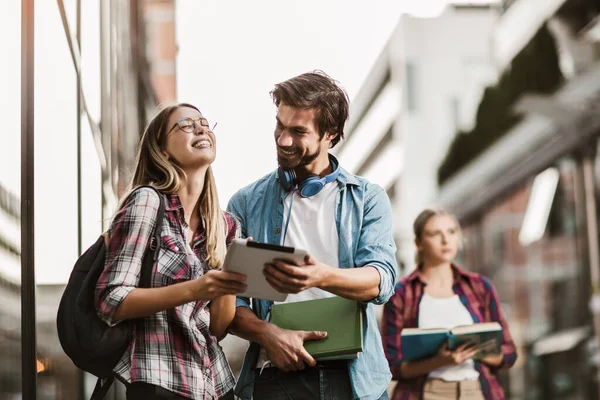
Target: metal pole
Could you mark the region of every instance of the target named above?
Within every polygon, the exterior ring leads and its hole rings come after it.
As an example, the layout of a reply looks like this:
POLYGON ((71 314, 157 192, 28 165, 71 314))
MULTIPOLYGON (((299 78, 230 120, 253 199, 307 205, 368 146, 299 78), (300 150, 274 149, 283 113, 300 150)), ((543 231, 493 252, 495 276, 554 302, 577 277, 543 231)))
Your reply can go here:
POLYGON ((36 321, 35 271, 34 220, 34 0, 22 0, 21 43, 21 325, 22 347, 22 392, 24 400, 35 400, 37 391, 36 321))
MULTIPOLYGON (((76 90, 77 100, 76 104, 77 112, 76 130, 77 152, 77 239, 77 254, 82 255, 82 143, 81 132, 82 126, 81 122, 83 109, 82 104, 82 90, 81 69, 76 68, 76 90)), ((78 52, 81 56, 81 0, 77 0, 76 5, 76 42, 78 52)), ((85 375, 83 371, 79 369, 78 373, 79 377, 79 398, 83 400, 86 394, 85 381, 85 375)))
MULTIPOLYGON (((593 318, 594 333, 598 344, 600 345, 600 256, 598 248, 599 240, 598 235, 597 212, 595 200, 594 175, 593 157, 588 151, 583 154, 582 165, 583 185, 584 193, 586 214, 587 240, 587 245, 592 293, 589 305, 593 318)), ((600 368, 597 367, 597 376, 600 380, 600 368)))
MULTIPOLYGON (((78 242, 77 253, 79 256, 82 252, 82 170, 82 146, 81 131, 82 99, 81 80, 79 75, 76 79, 77 106, 77 158, 77 207, 78 211, 77 216, 77 222, 78 242)), ((81 0, 77 0, 76 9, 76 36, 79 52, 81 55, 81 0)), ((81 70, 76 73, 81 75, 81 70)))
POLYGON ((583 182, 585 194, 586 214, 588 246, 591 280, 595 294, 598 294, 598 289, 600 289, 600 258, 598 246, 598 236, 597 213, 595 199, 593 160, 590 155, 585 154, 582 161, 583 178, 583 182))

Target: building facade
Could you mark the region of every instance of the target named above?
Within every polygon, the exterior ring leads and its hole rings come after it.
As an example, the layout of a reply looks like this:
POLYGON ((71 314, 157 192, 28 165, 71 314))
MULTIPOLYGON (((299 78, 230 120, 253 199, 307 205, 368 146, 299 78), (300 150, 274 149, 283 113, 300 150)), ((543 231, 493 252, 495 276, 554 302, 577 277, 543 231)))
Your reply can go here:
POLYGON ((434 18, 418 18, 402 14, 396 28, 351 105, 351 117, 346 129, 347 138, 334 149, 342 165, 351 172, 363 176, 387 189, 392 203, 399 262, 404 274, 413 268, 414 252, 412 222, 423 206, 435 200, 437 195, 437 167, 456 129, 466 129, 473 124, 475 110, 485 86, 496 79, 490 44, 493 25, 499 16, 499 8, 487 5, 449 5, 442 14, 434 18))
MULTIPOLYGON (((551 90, 529 87, 510 105, 515 123, 475 157, 442 182, 439 193, 439 203, 456 214, 463 227, 465 242, 460 262, 468 269, 486 274, 494 283, 504 306, 519 353, 518 362, 509 374, 508 392, 511 399, 599 399, 598 374, 598 277, 600 273, 598 258, 598 209, 600 189, 598 142, 600 131, 600 72, 597 30, 599 4, 592 1, 547 1, 515 0, 504 2, 503 13, 493 31, 494 61, 505 82, 516 82, 523 77, 529 82, 557 66, 560 73, 557 87, 551 90), (537 72, 523 64, 525 57, 544 46, 545 36, 552 39, 553 54, 543 59, 537 72)), ((498 85, 494 90, 501 93, 507 86, 498 85)))

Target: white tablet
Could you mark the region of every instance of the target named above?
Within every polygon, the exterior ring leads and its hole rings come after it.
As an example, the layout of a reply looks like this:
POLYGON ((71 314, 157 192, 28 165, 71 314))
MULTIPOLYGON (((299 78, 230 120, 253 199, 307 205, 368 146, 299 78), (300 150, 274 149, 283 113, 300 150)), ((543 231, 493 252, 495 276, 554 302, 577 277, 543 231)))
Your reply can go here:
POLYGON ((280 293, 268 283, 263 273, 265 264, 270 263, 275 259, 283 259, 301 262, 306 255, 306 251, 291 247, 287 247, 251 241, 244 239, 234 239, 227 251, 224 263, 223 270, 245 274, 247 277, 247 291, 238 295, 242 296, 283 302, 287 297, 287 293, 280 293))

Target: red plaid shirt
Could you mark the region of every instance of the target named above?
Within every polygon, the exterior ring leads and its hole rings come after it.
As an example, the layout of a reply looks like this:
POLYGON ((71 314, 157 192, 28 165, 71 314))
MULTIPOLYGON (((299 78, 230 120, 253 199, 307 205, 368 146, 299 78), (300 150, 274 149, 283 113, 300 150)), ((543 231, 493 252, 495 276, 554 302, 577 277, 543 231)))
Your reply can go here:
MULTIPOLYGON (((207 301, 188 303, 144 318, 143 329, 136 329, 131 344, 115 368, 115 373, 128 382, 140 381, 156 385, 186 397, 197 399, 218 399, 234 388, 235 380, 222 349, 217 340, 209 331, 210 313, 207 301)), ((98 281, 96 292, 96 306, 100 317, 109 325, 115 325, 114 314, 119 305, 131 291, 138 286, 143 255, 150 242, 156 222, 160 199, 153 189, 143 188, 134 191, 112 222, 105 268, 98 281)), ((161 245, 158 261, 154 266, 151 287, 159 287, 198 278, 209 268, 206 262, 205 233, 203 223, 194 234, 192 249, 186 242, 184 232, 187 228, 183 207, 177 194, 164 194, 165 212, 161 235, 161 245)), ((239 233, 239 226, 230 214, 224 212, 227 229, 227 246, 239 233)))
MULTIPOLYGON (((396 284, 395 293, 385 307, 382 322, 382 335, 384 348, 394 380, 398 381, 393 393, 392 400, 418 400, 422 398, 426 376, 414 379, 403 379, 400 375, 400 366, 403 360, 402 353, 402 346, 400 333, 403 328, 418 328, 419 305, 424 291, 425 284, 418 267, 413 273, 396 284)), ((511 367, 517 359, 516 349, 498 299, 497 293, 491 282, 486 278, 478 274, 467 272, 453 265, 454 277, 453 289, 470 313, 474 322, 489 322, 496 321, 501 324, 503 331, 503 342, 501 346, 503 357, 502 367, 511 367)), ((475 360, 475 367, 479 374, 479 380, 486 400, 501 400, 505 398, 504 392, 497 376, 497 368, 493 368, 475 360)))

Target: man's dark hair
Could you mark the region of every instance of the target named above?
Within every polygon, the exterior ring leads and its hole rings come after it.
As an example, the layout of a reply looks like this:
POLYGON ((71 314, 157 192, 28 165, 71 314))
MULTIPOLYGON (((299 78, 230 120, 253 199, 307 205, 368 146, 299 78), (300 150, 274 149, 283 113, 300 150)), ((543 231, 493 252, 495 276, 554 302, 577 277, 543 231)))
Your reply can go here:
POLYGON ((321 138, 327 133, 331 135, 336 135, 331 142, 332 149, 344 136, 344 126, 349 114, 349 103, 347 93, 341 88, 337 82, 322 71, 317 70, 312 72, 305 73, 277 84, 270 94, 277 108, 282 103, 291 107, 316 110, 316 123, 321 138))

